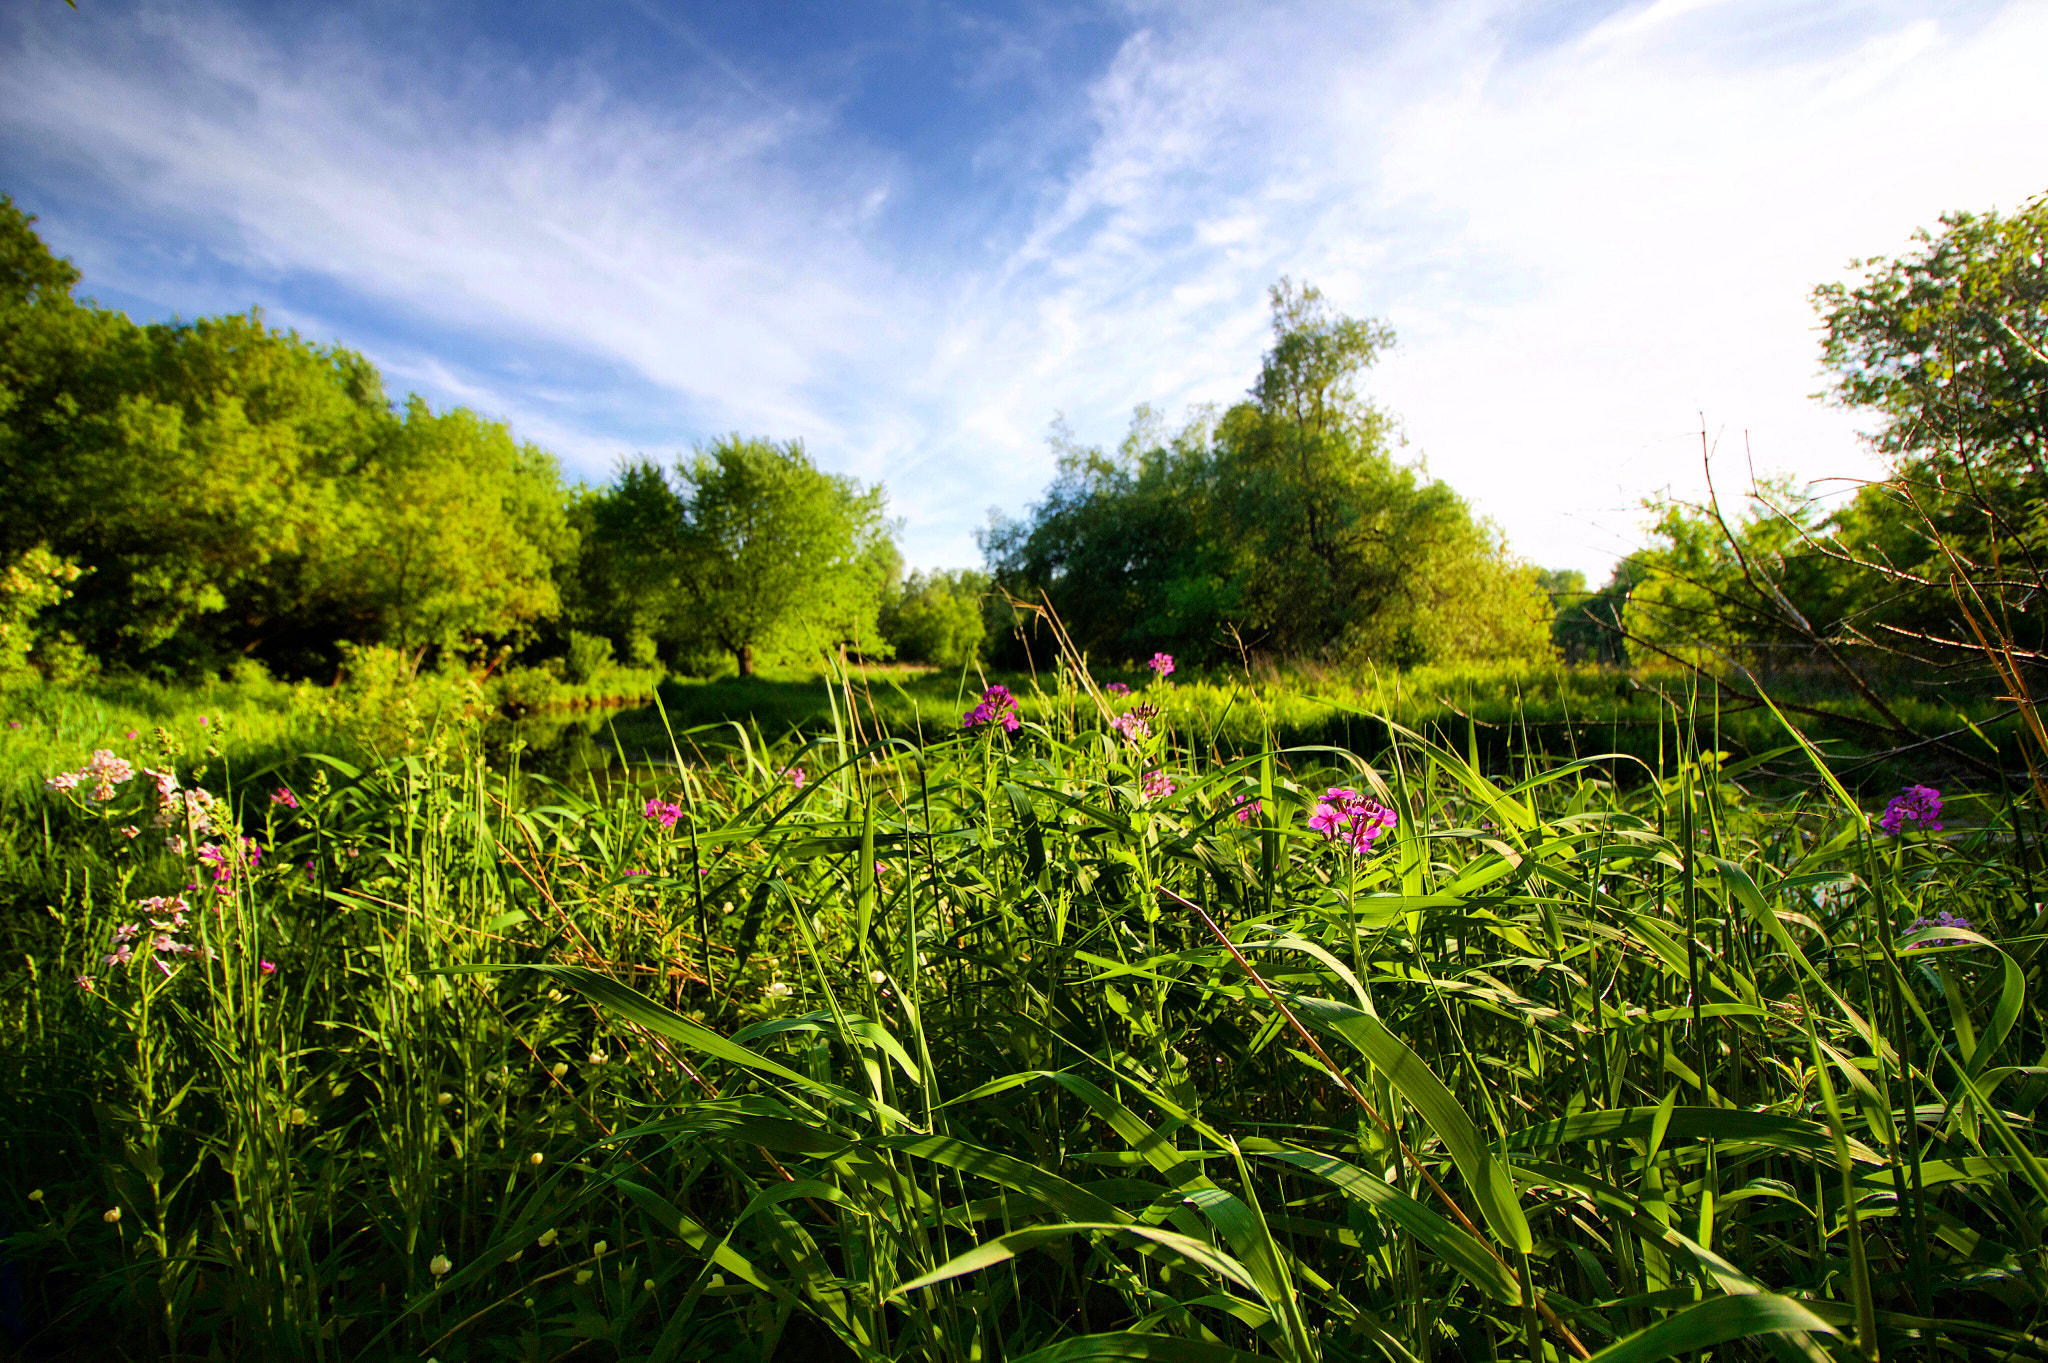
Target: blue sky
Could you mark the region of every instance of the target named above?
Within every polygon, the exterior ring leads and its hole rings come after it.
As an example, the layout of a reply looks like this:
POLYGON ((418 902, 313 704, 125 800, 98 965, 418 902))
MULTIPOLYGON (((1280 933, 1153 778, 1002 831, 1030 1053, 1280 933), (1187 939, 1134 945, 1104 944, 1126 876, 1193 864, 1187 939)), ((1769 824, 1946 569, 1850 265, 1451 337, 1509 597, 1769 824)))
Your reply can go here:
POLYGON ((802 439, 822 465, 886 483, 914 565, 968 565, 990 508, 1020 513, 1053 472, 1044 436, 1060 413, 1085 440, 1114 444, 1139 402, 1167 412, 1242 395, 1267 338, 1264 290, 1283 273, 1317 283, 1346 311, 1388 318, 1401 339, 1365 387, 1404 421, 1407 451, 1472 499, 1529 559, 1599 574, 1639 536, 1645 493, 1699 488, 1703 428, 1725 490, 1755 468, 1813 479, 1869 474, 1854 415, 1822 407, 1808 290, 1954 208, 2011 207, 2048 186, 2048 107, 2036 95, 2048 45, 2048 6, 1987 0, 1654 0, 1631 3, 891 4, 389 3, 331 6, 12 1, 0 14, 0 183, 86 273, 85 293, 147 319, 263 307, 273 319, 369 353, 394 388, 497 414, 596 481, 624 454, 670 454, 728 430, 802 439))

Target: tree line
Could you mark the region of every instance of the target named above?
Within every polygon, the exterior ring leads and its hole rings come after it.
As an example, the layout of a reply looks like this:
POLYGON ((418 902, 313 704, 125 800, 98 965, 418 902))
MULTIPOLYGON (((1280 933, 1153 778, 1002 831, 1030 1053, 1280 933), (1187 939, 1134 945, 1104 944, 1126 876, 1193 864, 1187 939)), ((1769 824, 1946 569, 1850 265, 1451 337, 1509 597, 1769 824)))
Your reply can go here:
POLYGON ((1103 662, 1170 652, 1194 661, 1305 660, 1346 666, 1550 658, 1613 664, 1656 658, 1725 672, 1894 656, 1959 665, 1958 593, 2027 656, 2040 651, 2041 461, 2048 388, 2048 208, 1949 217, 1898 258, 1853 263, 1861 281, 1816 289, 1830 399, 1874 414, 1892 476, 1827 504, 1783 483, 1762 483, 1736 505, 1659 499, 1646 548, 1623 559, 1602 589, 1522 561, 1462 496, 1404 455, 1398 422, 1361 392, 1362 378, 1395 339, 1384 323, 1340 315, 1315 288, 1283 279, 1272 291, 1272 343, 1240 402, 1196 409, 1175 427, 1144 407, 1115 451, 1085 446, 1055 423, 1056 478, 1017 519, 995 515, 982 534, 982 569, 905 574, 884 488, 820 470, 800 443, 729 435, 670 462, 634 458, 601 487, 565 481, 554 457, 477 412, 392 398, 367 358, 245 315, 143 325, 77 296, 78 270, 49 252, 24 213, 0 195, 0 676, 63 678, 102 668, 191 677, 252 660, 281 675, 326 678, 361 647, 471 666, 568 656, 585 670, 611 659, 696 673, 810 661, 831 650, 957 666, 1043 657, 1050 620, 1103 662))
POLYGON ((1870 701, 1871 726, 1902 743, 1920 741, 1889 704, 1886 694, 1918 688, 1934 699, 1953 689, 1994 687, 2032 723, 2038 669, 2048 647, 2048 195, 2008 212, 1951 213, 1897 255, 1851 262, 1856 278, 1813 290, 1828 387, 1816 397, 1865 414, 1885 472, 1869 480, 1802 487, 1785 478, 1760 477, 1719 496, 1655 499, 1646 547, 1622 559, 1600 591, 1560 575, 1549 582, 1561 605, 1552 637, 1565 657, 1576 660, 1663 663, 1714 675, 1752 693, 1791 672, 1834 673, 1870 701))

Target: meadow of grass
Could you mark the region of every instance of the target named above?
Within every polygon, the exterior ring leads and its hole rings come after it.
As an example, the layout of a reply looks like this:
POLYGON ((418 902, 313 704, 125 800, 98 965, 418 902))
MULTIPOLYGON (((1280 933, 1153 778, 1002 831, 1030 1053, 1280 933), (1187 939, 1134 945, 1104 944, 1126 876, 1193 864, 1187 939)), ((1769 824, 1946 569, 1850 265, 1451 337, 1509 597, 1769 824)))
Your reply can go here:
POLYGON ((1357 744, 1289 742, 1288 698, 1188 685, 1112 696, 1081 674, 1053 671, 1025 698, 1020 729, 959 730, 960 679, 708 684, 806 688, 809 719, 656 711, 663 761, 633 761, 617 717, 599 733, 613 760, 526 771, 520 743, 413 714, 348 757, 312 758, 254 696, 189 730, 51 707, 51 732, 4 751, 47 777, 106 745, 138 770, 128 781, 2 790, 0 1205, 6 1215, 0 1339, 24 1359, 1320 1359, 2043 1356, 2048 1168, 2035 1122, 2047 1089, 2037 811, 1949 788, 1942 829, 1889 832, 1781 728, 1809 783, 1766 796, 1752 762, 1719 755, 1710 712, 1667 718, 1650 762, 1533 746, 1481 754, 1475 695, 1464 749, 1356 710, 1357 744), (1395 817, 1365 848, 1311 826, 1332 786, 1381 802, 1395 817), (165 771, 220 802, 157 796, 165 771))

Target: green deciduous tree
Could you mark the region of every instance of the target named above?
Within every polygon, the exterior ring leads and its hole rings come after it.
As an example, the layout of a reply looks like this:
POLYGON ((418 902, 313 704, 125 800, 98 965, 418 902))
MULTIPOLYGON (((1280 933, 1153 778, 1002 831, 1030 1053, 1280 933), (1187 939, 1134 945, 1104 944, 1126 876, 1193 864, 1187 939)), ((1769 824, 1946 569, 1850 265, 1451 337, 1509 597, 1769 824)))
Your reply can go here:
POLYGON ((553 560, 572 544, 562 527, 562 495, 552 461, 495 424, 460 409, 436 416, 416 399, 395 414, 376 370, 363 356, 270 327, 259 313, 146 326, 72 297, 77 271, 49 254, 25 214, 0 198, 0 556, 6 562, 40 543, 89 571, 51 616, 106 661, 177 671, 211 669, 249 653, 297 673, 333 666, 339 642, 397 643, 416 659, 424 646, 512 632, 554 610, 553 560))
POLYGON ((1513 559, 1498 536, 1454 491, 1394 457, 1394 423, 1357 392, 1357 377, 1393 339, 1384 325, 1337 315, 1315 289, 1283 280, 1272 292, 1274 341, 1248 400, 1219 415, 1199 410, 1179 432, 1167 436, 1154 414, 1142 408, 1116 456, 1081 447, 1058 427, 1059 477, 1026 521, 997 521, 983 541, 996 580, 1022 595, 1046 591, 1080 642, 1111 655, 1142 656, 1156 648, 1197 656, 1234 656, 1239 646, 1272 655, 1405 665, 1427 661, 1534 656, 1545 652, 1551 609, 1532 568, 1513 559))
POLYGON ((959 668, 978 657, 987 636, 983 599, 992 588, 986 574, 972 570, 912 573, 896 596, 884 606, 879 622, 884 636, 895 646, 898 658, 932 663, 944 668, 959 668))
POLYGON ((894 559, 882 489, 818 470, 796 440, 781 444, 733 435, 679 463, 676 471, 682 512, 680 577, 688 602, 687 622, 695 632, 733 656, 741 676, 751 675, 761 657, 808 658, 841 642, 877 646, 882 640, 875 616, 894 559))
POLYGON ((672 658, 687 659, 706 648, 730 655, 743 677, 767 661, 807 661, 841 644, 853 644, 871 655, 887 650, 875 616, 885 592, 893 589, 900 561, 889 533, 883 490, 817 469, 798 442, 778 443, 734 435, 706 447, 667 470, 646 459, 625 464, 611 485, 591 495, 574 513, 586 539, 572 594, 579 613, 627 647, 636 634, 659 639, 672 658))

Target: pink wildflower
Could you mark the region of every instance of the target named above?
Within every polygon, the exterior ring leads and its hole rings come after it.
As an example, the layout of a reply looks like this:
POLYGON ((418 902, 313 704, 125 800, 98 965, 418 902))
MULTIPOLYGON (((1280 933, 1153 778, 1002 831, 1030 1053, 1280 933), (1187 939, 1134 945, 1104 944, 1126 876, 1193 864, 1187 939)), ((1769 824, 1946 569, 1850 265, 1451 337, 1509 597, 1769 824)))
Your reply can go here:
POLYGON ((1141 790, 1142 797, 1147 800, 1161 799, 1171 795, 1176 789, 1176 785, 1162 769, 1154 769, 1145 774, 1141 790))
POLYGON ((1112 726, 1130 742, 1136 744, 1141 742, 1151 734, 1146 712, 1136 711, 1128 711, 1112 720, 1112 726))
POLYGON ((1163 652, 1155 652, 1148 665, 1160 680, 1164 680, 1176 670, 1175 659, 1170 655, 1163 652))
POLYGON ((1309 820, 1309 826, 1332 842, 1344 842, 1355 855, 1369 854, 1380 835, 1398 823, 1396 812, 1349 788, 1329 788, 1309 820))
POLYGON ((45 780, 46 787, 51 790, 62 793, 71 791, 77 787, 81 779, 80 773, 74 772, 61 772, 45 780))
POLYGON ((808 779, 805 769, 799 766, 791 766, 784 769, 781 774, 789 783, 793 789, 802 790, 808 779))
POLYGON ((963 714, 962 724, 964 729, 973 730, 993 725, 999 726, 1006 732, 1015 733, 1021 725, 1015 698, 1006 686, 995 684, 985 689, 978 704, 963 714))
POLYGON ((280 786, 270 797, 270 804, 294 810, 299 808, 299 801, 293 792, 287 787, 280 786))
POLYGON ((652 820, 658 820, 664 828, 673 828, 682 816, 683 810, 679 803, 663 801, 659 797, 649 798, 643 807, 643 817, 652 820))
POLYGON ((1233 817, 1239 824, 1250 825, 1262 814, 1262 802, 1256 797, 1240 794, 1234 803, 1233 817))
POLYGON ((92 993, 95 989, 95 982, 92 976, 82 973, 75 976, 75 983, 80 990, 85 993, 92 993))
POLYGON ((1118 695, 1124 695, 1129 693, 1131 689, 1127 684, 1119 682, 1109 682, 1104 689, 1107 694, 1118 695))
POLYGON ((123 827, 121 831, 124 837, 131 840, 140 834, 140 829, 133 825, 128 825, 123 827))
POLYGON ((132 957, 132 949, 128 943, 123 942, 118 944, 112 954, 105 958, 105 963, 109 968, 127 965, 132 957))
POLYGON ((259 958, 258 965, 260 973, 264 976, 275 974, 278 968, 276 964, 266 959, 259 958))

